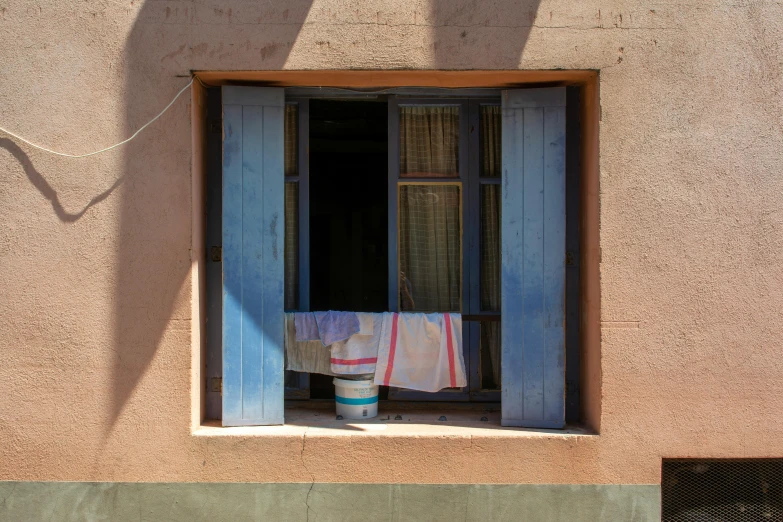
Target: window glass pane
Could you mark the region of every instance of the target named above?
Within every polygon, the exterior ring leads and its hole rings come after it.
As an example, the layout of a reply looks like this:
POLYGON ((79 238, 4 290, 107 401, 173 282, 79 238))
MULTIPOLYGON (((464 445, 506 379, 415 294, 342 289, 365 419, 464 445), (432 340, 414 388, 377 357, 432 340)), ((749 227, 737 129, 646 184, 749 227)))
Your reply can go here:
POLYGON ((481 388, 484 390, 497 390, 501 388, 501 365, 500 321, 484 321, 480 323, 480 376, 481 388))
POLYGON ((399 207, 400 311, 460 312, 461 294, 461 199, 460 185, 399 185, 399 207))
POLYGON ((480 155, 481 159, 480 174, 483 177, 501 177, 501 106, 481 106, 480 115, 480 155))
POLYGON ((299 209, 299 184, 295 182, 286 182, 285 187, 285 200, 284 204, 285 220, 284 255, 284 305, 286 310, 294 310, 298 308, 299 257, 299 225, 298 221, 299 209))
POLYGON ((492 185, 486 184, 481 186, 481 207, 480 224, 481 228, 480 282, 481 311, 500 311, 500 214, 501 210, 500 185, 492 185))
POLYGON ((284 170, 286 176, 296 176, 298 172, 298 105, 294 104, 286 104, 285 108, 284 129, 284 170))
POLYGON ((459 106, 410 106, 400 108, 400 177, 459 177, 459 106))

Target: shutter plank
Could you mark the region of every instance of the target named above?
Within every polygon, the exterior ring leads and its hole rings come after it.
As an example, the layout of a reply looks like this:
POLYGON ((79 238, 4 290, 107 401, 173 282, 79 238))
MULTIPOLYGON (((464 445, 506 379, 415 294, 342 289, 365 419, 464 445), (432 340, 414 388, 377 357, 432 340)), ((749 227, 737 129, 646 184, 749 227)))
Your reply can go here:
POLYGON ((523 413, 528 418, 543 418, 544 343, 545 293, 543 276, 544 272, 544 257, 543 253, 544 235, 544 181, 543 140, 543 108, 524 108, 523 113, 524 122, 523 141, 524 154, 523 167, 523 193, 521 194, 523 210, 522 233, 523 240, 522 273, 523 284, 522 305, 524 317, 522 336, 523 368, 523 413))
POLYGON ((544 420, 548 422, 564 423, 565 387, 565 251, 566 221, 565 188, 565 107, 546 107, 544 111, 544 251, 544 308, 546 315, 544 326, 544 420))

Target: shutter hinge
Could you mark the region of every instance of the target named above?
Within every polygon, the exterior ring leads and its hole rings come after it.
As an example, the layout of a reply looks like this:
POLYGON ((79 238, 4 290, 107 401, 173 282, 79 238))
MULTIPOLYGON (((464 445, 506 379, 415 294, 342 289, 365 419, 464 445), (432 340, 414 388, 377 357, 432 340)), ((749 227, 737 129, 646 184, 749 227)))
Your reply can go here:
POLYGON ((222 377, 214 377, 212 378, 211 379, 211 391, 217 393, 221 393, 222 396, 222 377))

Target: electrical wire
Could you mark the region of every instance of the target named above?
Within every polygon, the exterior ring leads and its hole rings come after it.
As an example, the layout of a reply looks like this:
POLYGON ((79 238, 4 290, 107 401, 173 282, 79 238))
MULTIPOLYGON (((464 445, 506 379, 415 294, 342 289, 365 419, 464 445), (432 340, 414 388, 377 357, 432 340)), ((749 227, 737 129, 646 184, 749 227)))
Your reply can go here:
POLYGON ((183 87, 166 107, 152 119, 141 127, 128 138, 118 143, 100 150, 84 154, 76 155, 59 152, 52 150, 36 144, 0 126, 0 132, 4 133, 17 139, 33 147, 46 152, 60 156, 71 158, 84 158, 106 152, 125 144, 131 141, 145 129, 163 115, 193 83, 194 79, 192 77, 187 85, 183 87))

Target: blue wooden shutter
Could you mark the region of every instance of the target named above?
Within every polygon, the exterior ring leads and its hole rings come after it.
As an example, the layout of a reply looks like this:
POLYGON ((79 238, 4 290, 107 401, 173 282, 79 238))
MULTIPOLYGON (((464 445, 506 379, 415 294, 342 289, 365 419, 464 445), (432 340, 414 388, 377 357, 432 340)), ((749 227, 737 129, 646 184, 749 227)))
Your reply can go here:
POLYGON ((565 342, 564 319, 565 295, 565 111, 566 89, 554 88, 504 91, 502 99, 503 120, 502 137, 502 293, 501 307, 502 325, 502 425, 547 428, 564 427, 565 395, 565 342))
POLYGON ((283 260, 284 203, 284 91, 278 88, 233 87, 223 87, 223 199, 222 228, 223 284, 223 403, 222 422, 226 426, 283 424, 284 420, 284 265, 283 260))

